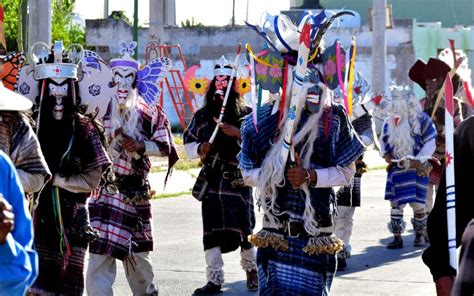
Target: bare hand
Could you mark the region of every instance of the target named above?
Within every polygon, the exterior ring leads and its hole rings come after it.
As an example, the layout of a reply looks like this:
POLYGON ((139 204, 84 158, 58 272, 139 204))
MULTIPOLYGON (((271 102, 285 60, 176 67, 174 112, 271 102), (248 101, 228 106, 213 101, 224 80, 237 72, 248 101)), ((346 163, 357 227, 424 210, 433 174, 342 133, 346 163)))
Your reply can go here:
POLYGON ((392 164, 393 157, 389 154, 385 154, 383 157, 388 164, 392 164))
POLYGON ((204 142, 200 144, 198 148, 198 154, 200 155, 201 159, 204 159, 207 155, 211 149, 212 146, 211 145, 209 142, 204 142))
POLYGON ((451 291, 454 283, 454 277, 448 276, 445 276, 438 278, 435 283, 436 287, 436 292, 438 296, 449 296, 451 295, 451 291))
POLYGON ((296 166, 288 169, 287 172, 287 178, 293 187, 299 187, 306 182, 308 182, 307 176, 308 176, 309 171, 308 171, 302 166, 302 162, 298 155, 297 154, 295 158, 296 162, 296 166))
POLYGON ((11 205, 0 194, 0 245, 3 245, 5 243, 7 235, 14 229, 14 214, 13 214, 11 205))
POLYGON ((239 128, 229 124, 223 122, 219 122, 218 119, 214 118, 214 119, 223 133, 228 136, 235 138, 240 139, 241 137, 240 129, 239 128))
POLYGON ((126 149, 129 152, 138 152, 143 151, 145 150, 145 146, 144 142, 135 140, 126 134, 124 133, 122 133, 123 139, 121 140, 121 144, 125 150, 126 149))
POLYGON ((421 167, 422 165, 420 161, 418 160, 410 160, 410 167, 413 168, 417 169, 421 167))
POLYGON ((117 128, 113 133, 113 137, 116 137, 124 133, 123 128, 121 127, 119 128, 117 128))

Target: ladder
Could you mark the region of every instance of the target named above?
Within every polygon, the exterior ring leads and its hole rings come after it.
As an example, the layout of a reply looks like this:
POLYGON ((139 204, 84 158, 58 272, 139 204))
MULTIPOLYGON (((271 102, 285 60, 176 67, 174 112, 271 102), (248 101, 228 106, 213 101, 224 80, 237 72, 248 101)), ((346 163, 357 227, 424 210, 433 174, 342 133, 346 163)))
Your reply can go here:
MULTIPOLYGON (((191 120, 195 111, 199 108, 198 103, 194 94, 190 93, 185 89, 183 75, 180 70, 173 68, 170 71, 168 76, 162 81, 160 86, 162 90, 160 98, 160 104, 164 109, 164 101, 165 89, 166 89, 179 119, 182 129, 186 129, 187 125, 191 120)), ((152 41, 147 45, 146 50, 145 59, 147 64, 156 57, 164 57, 172 59, 172 57, 178 57, 183 66, 183 74, 187 69, 187 67, 181 49, 180 45, 161 45, 156 41, 152 41)))

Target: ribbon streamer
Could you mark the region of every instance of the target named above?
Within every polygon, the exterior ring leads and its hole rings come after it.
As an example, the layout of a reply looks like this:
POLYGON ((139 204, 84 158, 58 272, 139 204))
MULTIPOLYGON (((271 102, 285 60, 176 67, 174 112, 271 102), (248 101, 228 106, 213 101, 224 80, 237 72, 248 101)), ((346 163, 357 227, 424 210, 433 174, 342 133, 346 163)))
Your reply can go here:
POLYGON ((349 109, 344 84, 344 82, 342 78, 342 68, 341 63, 342 65, 341 56, 341 52, 340 43, 338 39, 336 42, 336 69, 338 81, 340 86, 343 97, 345 108, 347 110, 349 109))
POLYGON ((356 41, 354 35, 352 38, 352 45, 350 51, 350 62, 348 72, 348 87, 347 100, 347 104, 348 108, 346 109, 349 116, 352 116, 353 110, 353 86, 355 73, 354 72, 355 67, 356 45, 356 41))
MULTIPOLYGON (((257 121, 257 116, 256 109, 257 100, 256 96, 257 96, 256 92, 255 65, 254 58, 250 57, 250 72, 251 84, 250 82, 251 88, 251 95, 252 111, 253 109, 252 115, 253 123, 255 128, 258 134, 257 121)), ((251 55, 250 53, 251 49, 249 44, 247 42, 246 46, 247 52, 248 50, 249 55, 251 55)))

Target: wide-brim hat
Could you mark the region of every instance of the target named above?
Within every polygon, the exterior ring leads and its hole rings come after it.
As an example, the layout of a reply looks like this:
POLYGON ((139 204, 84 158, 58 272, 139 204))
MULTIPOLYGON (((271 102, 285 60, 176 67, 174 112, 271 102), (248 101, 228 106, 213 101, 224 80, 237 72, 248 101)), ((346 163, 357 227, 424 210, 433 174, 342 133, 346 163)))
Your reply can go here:
POLYGON ((30 109, 32 106, 32 102, 25 97, 17 93, 6 88, 0 80, 0 111, 24 111, 30 109))
MULTIPOLYGON (((447 74, 451 71, 451 67, 441 60, 434 58, 430 58, 427 63, 420 59, 416 61, 414 65, 410 68, 409 73, 409 78, 416 83, 422 88, 426 91, 426 80, 432 80, 436 79, 444 80, 447 74)), ((455 93, 457 89, 459 84, 459 75, 454 75, 452 79, 455 93)))

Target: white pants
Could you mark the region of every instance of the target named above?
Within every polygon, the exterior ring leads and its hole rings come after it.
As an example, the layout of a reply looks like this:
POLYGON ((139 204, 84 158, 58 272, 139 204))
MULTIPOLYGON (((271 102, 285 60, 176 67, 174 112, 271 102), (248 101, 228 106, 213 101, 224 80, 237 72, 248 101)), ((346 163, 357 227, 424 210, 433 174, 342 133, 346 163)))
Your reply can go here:
MULTIPOLYGON (((207 280, 217 285, 222 285, 224 282, 224 275, 223 268, 224 264, 220 247, 214 247, 205 251, 205 259, 207 267, 206 268, 207 280)), ((244 271, 248 271, 257 270, 256 261, 256 253, 255 248, 251 248, 247 250, 242 249, 240 253, 241 257, 241 265, 244 271)))
POLYGON ((426 207, 426 213, 429 214, 432 210, 434 203, 434 201, 439 185, 436 185, 430 182, 428 185, 427 192, 426 204, 425 209, 426 207))
POLYGON ((351 256, 350 255, 351 250, 350 239, 352 235, 353 223, 353 218, 355 211, 355 207, 341 206, 337 206, 337 216, 335 216, 335 233, 337 237, 344 241, 344 250, 347 256, 351 256))
MULTIPOLYGON (((113 295, 113 291, 112 286, 115 280, 116 274, 116 259, 112 257, 108 256, 89 253, 89 261, 86 278, 86 284, 87 294, 90 296, 106 296, 113 295)), ((150 295, 158 290, 153 283, 154 275, 149 252, 134 253, 134 255, 136 264, 124 261, 123 262, 126 273, 126 277, 134 296, 150 295)))

